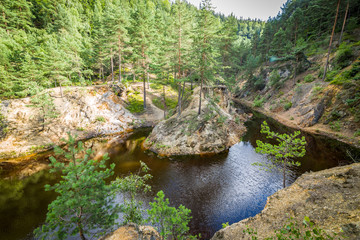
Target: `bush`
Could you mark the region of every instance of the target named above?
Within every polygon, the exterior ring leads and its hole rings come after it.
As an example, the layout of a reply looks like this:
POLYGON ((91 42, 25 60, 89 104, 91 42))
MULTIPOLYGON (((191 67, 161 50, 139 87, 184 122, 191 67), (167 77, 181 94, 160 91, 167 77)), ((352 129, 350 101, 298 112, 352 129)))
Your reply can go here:
POLYGON ((285 111, 289 110, 292 106, 292 102, 287 102, 284 106, 285 111))
POLYGON ((97 122, 105 122, 105 118, 102 116, 97 116, 95 120, 97 122))
POLYGON ((253 102, 254 107, 262 107, 264 102, 265 102, 265 98, 261 98, 258 96, 257 96, 254 101, 254 104, 253 102))
POLYGON ((190 229, 188 225, 192 217, 190 215, 191 211, 182 205, 177 208, 169 206, 169 200, 167 197, 165 200, 165 195, 162 190, 157 193, 157 197, 154 198, 155 202, 150 202, 151 209, 148 210, 149 218, 148 220, 153 224, 158 224, 160 229, 159 230, 162 239, 177 239, 181 240, 190 239, 195 239, 195 236, 189 236, 188 233, 190 229), (169 238, 170 235, 173 238, 169 238))
POLYGON ((334 61, 335 66, 340 69, 342 69, 350 65, 352 61, 353 55, 351 47, 352 46, 345 42, 344 42, 340 45, 339 49, 336 54, 334 61))
POLYGON ((310 75, 305 76, 304 81, 308 83, 312 82, 316 79, 315 78, 313 75, 309 74, 310 75))
POLYGON ((274 87, 272 86, 278 87, 279 83, 281 78, 279 73, 278 70, 276 70, 276 69, 272 71, 269 78, 270 86, 274 87))
POLYGON ((332 122, 329 124, 331 129, 337 132, 340 132, 341 128, 341 126, 339 122, 340 121, 335 121, 337 122, 332 122))

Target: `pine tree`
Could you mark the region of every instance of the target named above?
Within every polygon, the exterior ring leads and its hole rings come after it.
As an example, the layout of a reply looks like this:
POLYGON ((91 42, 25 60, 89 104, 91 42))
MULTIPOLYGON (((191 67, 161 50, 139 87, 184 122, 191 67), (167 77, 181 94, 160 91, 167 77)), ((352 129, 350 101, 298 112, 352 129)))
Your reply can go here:
POLYGON ((55 150, 56 155, 63 155, 71 162, 67 165, 63 162, 57 161, 54 157, 50 157, 51 165, 51 172, 61 171, 63 176, 61 181, 52 186, 46 185, 45 187, 46 191, 53 190, 60 195, 49 205, 45 224, 34 231, 36 236, 42 239, 66 239, 69 234, 71 236, 76 235, 83 240, 91 236, 102 236, 106 232, 112 229, 116 226, 116 221, 120 207, 114 202, 115 196, 115 191, 117 187, 115 183, 106 184, 105 180, 113 175, 114 163, 106 170, 105 162, 108 158, 106 154, 101 161, 90 160, 90 156, 92 153, 91 149, 84 150, 83 142, 76 142, 75 138, 70 135, 67 141, 68 149, 68 153, 57 146, 55 150), (77 157, 83 153, 85 154, 83 158, 77 157))
POLYGON ((202 0, 201 5, 201 9, 199 10, 198 19, 197 34, 194 39, 196 47, 196 51, 199 56, 197 61, 197 65, 200 76, 201 83, 200 84, 199 107, 198 112, 199 116, 201 113, 201 109, 202 93, 204 82, 208 82, 209 80, 213 78, 214 68, 215 63, 214 54, 214 40, 216 36, 218 26, 215 18, 213 14, 213 8, 210 0, 202 0))

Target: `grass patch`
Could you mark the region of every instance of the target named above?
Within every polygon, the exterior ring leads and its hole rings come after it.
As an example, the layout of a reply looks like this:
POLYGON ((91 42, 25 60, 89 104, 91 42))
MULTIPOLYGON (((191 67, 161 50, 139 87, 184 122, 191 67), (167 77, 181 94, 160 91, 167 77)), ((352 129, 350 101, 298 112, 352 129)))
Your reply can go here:
POLYGON ((305 75, 304 81, 307 83, 313 82, 315 79, 315 77, 313 75, 309 74, 306 76, 305 75))
POLYGON ((104 117, 102 116, 97 116, 95 119, 96 122, 105 122, 106 121, 104 117))
POLYGON ((144 111, 143 103, 144 105, 143 97, 141 96, 139 91, 129 91, 127 92, 128 96, 128 101, 129 103, 127 107, 125 108, 127 109, 132 113, 140 113, 144 111))
MULTIPOLYGON (((174 109, 176 108, 177 104, 177 98, 166 98, 165 100, 166 102, 167 110, 174 109)), ((163 110, 164 110, 163 99, 163 97, 157 97, 152 100, 152 101, 155 106, 163 110)))

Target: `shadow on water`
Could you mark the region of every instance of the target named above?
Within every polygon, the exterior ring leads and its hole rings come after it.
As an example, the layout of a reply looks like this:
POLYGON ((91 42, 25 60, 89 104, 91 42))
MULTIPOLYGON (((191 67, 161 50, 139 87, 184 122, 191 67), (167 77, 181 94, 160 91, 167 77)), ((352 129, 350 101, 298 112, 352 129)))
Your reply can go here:
MULTIPOLYGON (((269 161, 265 156, 255 153, 256 139, 267 140, 259 133, 262 120, 266 120, 273 131, 284 132, 289 132, 289 129, 261 115, 256 115, 252 120, 246 123, 248 131, 241 142, 235 145, 226 153, 204 157, 191 156, 174 158, 160 158, 152 153, 144 152, 141 148, 141 143, 149 133, 151 129, 145 129, 137 131, 122 143, 114 147, 109 151, 110 161, 116 164, 115 170, 116 176, 124 176, 131 172, 137 171, 142 160, 150 167, 153 178, 149 183, 152 187, 152 192, 138 197, 145 202, 152 201, 158 191, 163 190, 173 206, 184 205, 192 210, 191 233, 196 234, 200 233, 206 239, 210 238, 215 232, 221 228, 222 223, 229 222, 230 224, 255 215, 264 208, 267 198, 282 187, 282 177, 281 172, 274 171, 272 172, 260 171, 258 167, 250 165, 255 162, 261 162, 265 163, 269 161)), ((55 198, 55 194, 51 192, 45 192, 43 186, 48 183, 52 184, 57 181, 58 177, 44 171, 22 180, 0 180, 0 235, 2 239, 31 239, 31 232, 44 221, 48 204, 55 198)), ((348 163, 344 154, 347 146, 341 143, 323 138, 305 134, 308 143, 306 156, 300 160, 302 164, 299 168, 289 170, 287 185, 291 184, 298 176, 307 171, 316 171, 348 163)))

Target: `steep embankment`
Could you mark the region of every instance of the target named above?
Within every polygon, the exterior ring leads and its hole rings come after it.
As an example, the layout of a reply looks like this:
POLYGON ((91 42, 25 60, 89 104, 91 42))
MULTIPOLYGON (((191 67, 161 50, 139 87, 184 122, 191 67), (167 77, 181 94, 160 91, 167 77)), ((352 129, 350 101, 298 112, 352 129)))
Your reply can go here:
POLYGON ((322 80, 323 70, 326 59, 326 53, 315 55, 308 58, 303 57, 301 61, 294 63, 292 60, 266 64, 260 67, 255 74, 256 83, 252 82, 245 74, 240 82, 239 87, 241 88, 236 97, 240 102, 248 106, 256 108, 263 113, 272 117, 284 124, 310 132, 326 135, 359 147, 360 145, 360 81, 360 31, 359 29, 352 42, 343 43, 339 49, 334 42, 333 48, 338 50, 331 54, 329 69, 325 81, 322 80))
POLYGON ((263 211, 254 217, 243 220, 217 232, 211 240, 217 240, 250 239, 251 237, 243 231, 249 228, 256 230, 258 239, 264 239, 267 237, 274 236, 274 230, 279 229, 287 224, 287 220, 291 217, 301 225, 305 216, 309 217, 318 227, 329 232, 334 232, 347 239, 359 239, 360 233, 360 162, 352 165, 334 168, 313 173, 307 173, 298 178, 290 187, 281 190, 269 197, 266 205, 263 211))
POLYGON ((216 88, 209 90, 213 96, 202 99, 202 110, 200 115, 198 115, 199 91, 198 87, 194 92, 193 99, 187 108, 178 116, 177 114, 166 120, 161 122, 155 127, 150 135, 144 143, 144 147, 161 155, 167 156, 176 155, 202 154, 217 153, 224 151, 233 145, 239 142, 246 129, 243 124, 248 117, 246 114, 237 114, 231 106, 226 89, 216 88))

